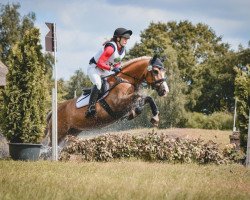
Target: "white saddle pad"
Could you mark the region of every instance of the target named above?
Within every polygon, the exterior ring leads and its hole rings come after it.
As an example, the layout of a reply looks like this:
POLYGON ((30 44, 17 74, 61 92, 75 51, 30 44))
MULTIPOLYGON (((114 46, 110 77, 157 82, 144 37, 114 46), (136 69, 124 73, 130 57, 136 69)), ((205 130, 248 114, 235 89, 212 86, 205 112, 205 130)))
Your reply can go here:
MULTIPOLYGON (((79 108, 83 107, 89 104, 90 94, 85 95, 83 94, 77 99, 76 103, 76 107, 79 108)), ((110 92, 106 92, 105 95, 102 96, 101 99, 105 98, 108 94, 110 92)), ((109 90, 109 85, 110 84, 106 83, 106 89, 109 90)))

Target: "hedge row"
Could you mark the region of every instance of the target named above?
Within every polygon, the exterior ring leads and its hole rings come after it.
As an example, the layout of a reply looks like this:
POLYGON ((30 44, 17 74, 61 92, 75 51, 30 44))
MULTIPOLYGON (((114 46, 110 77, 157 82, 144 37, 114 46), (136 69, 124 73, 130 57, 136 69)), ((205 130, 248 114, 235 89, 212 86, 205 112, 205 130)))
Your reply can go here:
POLYGON ((233 118, 232 114, 225 112, 214 112, 213 114, 209 115, 205 115, 201 113, 193 112, 188 112, 187 115, 187 119, 188 119, 185 126, 189 128, 211 129, 228 130, 230 130, 232 127, 233 122, 233 118))
POLYGON ((79 161, 110 161, 115 159, 130 158, 135 158, 147 161, 163 161, 173 163, 179 162, 182 163, 188 163, 193 162, 201 164, 212 163, 221 164, 237 162, 238 163, 243 161, 245 157, 242 151, 236 150, 235 145, 227 145, 222 151, 218 144, 217 144, 212 141, 206 142, 200 139, 191 139, 172 138, 162 133, 161 134, 153 133, 149 133, 144 135, 138 136, 127 134, 109 134, 103 135, 90 139, 81 139, 71 136, 67 138, 67 145, 62 150, 60 156, 60 160, 65 161, 77 159, 79 161))

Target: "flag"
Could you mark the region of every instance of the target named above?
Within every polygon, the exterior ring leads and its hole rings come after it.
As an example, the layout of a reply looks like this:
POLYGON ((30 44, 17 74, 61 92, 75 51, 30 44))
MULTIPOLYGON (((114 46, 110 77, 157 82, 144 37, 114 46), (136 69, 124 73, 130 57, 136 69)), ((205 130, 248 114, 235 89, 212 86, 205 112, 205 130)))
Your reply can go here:
POLYGON ((52 23, 46 23, 48 22, 45 23, 49 29, 49 31, 46 36, 45 39, 45 50, 50 52, 54 52, 55 50, 55 39, 54 24, 52 23))

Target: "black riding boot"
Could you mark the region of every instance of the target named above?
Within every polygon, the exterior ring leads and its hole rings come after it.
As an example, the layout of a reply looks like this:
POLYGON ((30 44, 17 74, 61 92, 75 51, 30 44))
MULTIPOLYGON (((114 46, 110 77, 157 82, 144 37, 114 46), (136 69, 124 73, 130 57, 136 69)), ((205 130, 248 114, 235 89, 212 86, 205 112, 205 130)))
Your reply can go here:
POLYGON ((86 114, 87 119, 88 117, 92 117, 95 116, 96 112, 95 105, 97 101, 99 93, 100 93, 100 91, 97 87, 95 84, 91 91, 89 102, 89 106, 87 111, 86 114))

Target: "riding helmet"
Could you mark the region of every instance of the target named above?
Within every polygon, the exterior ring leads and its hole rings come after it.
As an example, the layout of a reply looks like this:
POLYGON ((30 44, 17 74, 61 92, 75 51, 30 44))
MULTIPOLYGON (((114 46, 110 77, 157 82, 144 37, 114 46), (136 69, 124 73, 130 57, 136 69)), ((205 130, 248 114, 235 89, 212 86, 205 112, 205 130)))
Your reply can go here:
POLYGON ((128 30, 124 28, 117 28, 114 32, 114 37, 123 37, 129 39, 132 34, 132 31, 130 30, 128 30))

